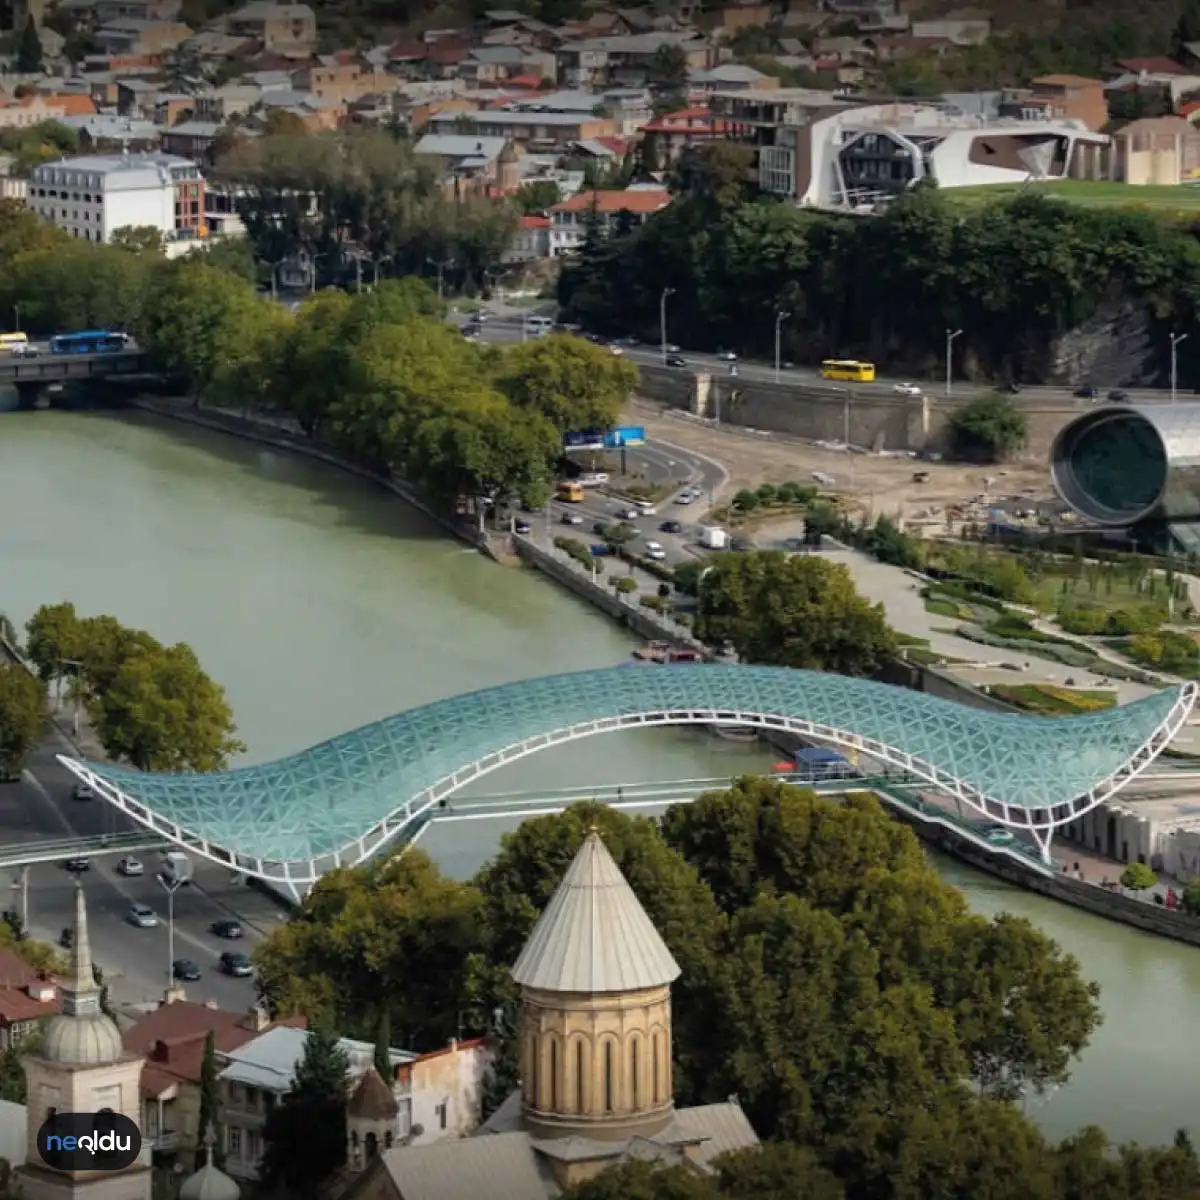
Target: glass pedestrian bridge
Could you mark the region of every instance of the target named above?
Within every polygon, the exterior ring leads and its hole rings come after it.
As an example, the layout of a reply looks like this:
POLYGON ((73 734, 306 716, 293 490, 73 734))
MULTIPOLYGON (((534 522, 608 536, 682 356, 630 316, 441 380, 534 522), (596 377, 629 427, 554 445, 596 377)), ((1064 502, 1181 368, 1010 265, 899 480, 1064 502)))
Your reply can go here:
POLYGON ((66 767, 115 807, 180 847, 300 897, 329 869, 361 863, 392 843, 408 841, 455 792, 481 776, 554 745, 621 729, 677 725, 737 724, 794 733, 819 743, 859 752, 929 783, 986 818, 1032 836, 1047 862, 1053 831, 1110 797, 1145 770, 1185 723, 1197 698, 1197 683, 1185 683, 1113 710, 1059 719, 989 712, 879 682, 787 668, 706 664, 597 669, 504 684, 418 706, 273 762, 210 774, 158 774, 59 756, 66 767))

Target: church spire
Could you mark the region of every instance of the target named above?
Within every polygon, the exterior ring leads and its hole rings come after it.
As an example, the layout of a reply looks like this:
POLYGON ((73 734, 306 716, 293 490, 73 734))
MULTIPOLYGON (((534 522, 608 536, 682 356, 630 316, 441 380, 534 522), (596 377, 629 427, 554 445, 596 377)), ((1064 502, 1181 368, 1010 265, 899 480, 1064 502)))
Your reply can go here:
POLYGON ((100 989, 96 984, 90 949, 85 896, 82 884, 77 880, 75 886, 75 899, 73 937, 68 976, 62 983, 62 1014, 69 1016, 85 1016, 100 1013, 100 989))

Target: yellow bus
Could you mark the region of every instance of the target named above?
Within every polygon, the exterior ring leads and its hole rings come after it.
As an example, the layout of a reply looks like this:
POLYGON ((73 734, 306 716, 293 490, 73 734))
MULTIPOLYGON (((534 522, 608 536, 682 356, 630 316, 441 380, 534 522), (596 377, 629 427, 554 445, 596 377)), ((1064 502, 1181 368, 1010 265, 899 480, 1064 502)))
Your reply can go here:
POLYGON ((579 482, 560 482, 557 487, 557 498, 561 501, 576 503, 582 502, 586 495, 583 487, 579 482))
POLYGON ((820 376, 827 379, 871 382, 875 380, 875 364, 853 360, 825 360, 821 366, 820 376))
POLYGON ((10 332, 8 333, 0 333, 0 349, 10 349, 20 346, 27 346, 29 343, 29 338, 25 332, 10 332))

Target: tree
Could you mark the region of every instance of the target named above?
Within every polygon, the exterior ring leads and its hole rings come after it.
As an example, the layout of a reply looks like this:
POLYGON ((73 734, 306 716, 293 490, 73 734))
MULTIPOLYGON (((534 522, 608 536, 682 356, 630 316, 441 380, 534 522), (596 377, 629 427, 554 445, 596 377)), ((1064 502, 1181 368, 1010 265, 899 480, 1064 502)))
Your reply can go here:
POLYGON ((634 1159, 608 1168, 594 1178, 566 1188, 561 1194, 561 1200, 721 1200, 722 1194, 714 1180, 700 1174, 690 1166, 678 1165, 665 1166, 654 1162, 634 1159))
POLYGON ((374 1051, 374 1065, 381 1078, 390 1083, 394 1078, 395 1073, 391 1058, 391 1023, 389 1010, 385 1007, 381 1011, 379 1018, 374 1051))
POLYGON ((651 89, 659 95, 670 98, 672 103, 685 94, 688 82, 688 65, 686 53, 678 45, 664 44, 652 55, 647 74, 647 81, 651 89))
POLYGON ((716 556, 698 600, 695 629, 698 637, 714 645, 730 640, 744 662, 831 671, 855 676, 874 672, 894 650, 894 636, 886 623, 882 606, 870 604, 857 594, 847 568, 815 556, 790 556, 775 550, 716 556))
POLYGON ((200 1102, 197 1130, 196 1168, 207 1163, 208 1153, 207 1139, 210 1129, 213 1136, 213 1150, 216 1161, 214 1165, 220 1167, 221 1141, 218 1120, 220 1101, 219 1067, 217 1062, 214 1032, 210 1030, 205 1037, 199 1082, 200 1102))
POLYGON ((42 71, 44 54, 41 39, 36 22, 30 16, 25 22, 18 39, 16 67, 18 73, 31 74, 42 71))
POLYGON ((137 649, 122 662, 109 687, 93 699, 89 707, 97 734, 110 757, 127 761, 141 770, 170 771, 217 771, 225 768, 229 755, 244 751, 245 745, 233 736, 236 728, 223 690, 203 671, 191 647, 183 643, 155 649, 137 649))
POLYGON ((538 180, 522 186, 517 192, 514 200, 522 212, 528 214, 542 214, 561 199, 560 191, 557 183, 552 180, 538 180))
POLYGON ((111 245, 134 254, 142 254, 160 258, 165 252, 165 244, 161 231, 153 226, 122 226, 113 231, 110 241, 111 245))
POLYGON ((1122 872, 1120 878, 1120 883, 1123 888, 1133 891, 1142 891, 1158 885, 1158 876, 1149 866, 1140 862, 1133 862, 1128 864, 1122 872))
POLYGON ((608 353, 606 349, 569 335, 553 335, 510 347, 504 354, 497 381, 500 389, 518 407, 536 410, 549 419, 560 433, 597 429, 607 429, 616 424, 621 410, 638 383, 638 369, 623 358, 608 353))
POLYGON ((46 727, 46 688, 44 683, 20 664, 0 664, 0 781, 20 775, 27 755, 38 743, 46 727))
POLYGON ((1184 911, 1193 916, 1200 916, 1200 876, 1188 883, 1183 893, 1181 902, 1184 911))
POLYGON ((1025 444, 1028 434, 1027 417, 1016 407, 1011 398, 999 393, 986 393, 956 411, 951 418, 951 429, 956 455, 970 461, 1001 462, 1025 444))
POLYGON ((323 1018, 310 1025, 301 1059, 297 1065, 291 1091, 268 1115, 263 1134, 264 1153, 261 1166, 261 1176, 265 1193, 281 1188, 306 1200, 319 1196, 326 1181, 345 1164, 347 1151, 346 1111, 348 1059, 331 1024, 323 1018))

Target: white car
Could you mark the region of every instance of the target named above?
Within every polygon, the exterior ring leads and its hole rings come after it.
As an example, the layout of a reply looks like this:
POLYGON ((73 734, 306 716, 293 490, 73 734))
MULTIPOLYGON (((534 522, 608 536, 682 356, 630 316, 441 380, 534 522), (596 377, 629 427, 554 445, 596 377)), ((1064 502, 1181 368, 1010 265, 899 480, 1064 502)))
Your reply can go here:
POLYGON ((694 498, 691 492, 686 491, 680 493, 674 501, 675 505, 683 506, 690 505, 693 501, 694 498))
POLYGON ((656 541, 646 541, 644 549, 644 556, 648 559, 656 561, 664 561, 666 558, 666 553, 664 547, 656 541))
POLYGON ((619 507, 614 514, 622 521, 636 521, 642 514, 636 508, 627 507, 619 507))
POLYGON ((128 877, 144 876, 144 866, 142 862, 133 857, 126 856, 119 860, 116 868, 119 874, 128 877))
POLYGON ((723 362, 734 363, 739 359, 737 353, 731 350, 720 350, 715 355, 716 359, 723 362))
POLYGON ((610 478, 608 473, 604 472, 582 473, 576 481, 584 488, 602 486, 608 484, 610 478))
POLYGON ((652 516, 657 515, 657 509, 654 504, 648 501, 635 501, 634 506, 642 516, 652 516))
POLYGON ((583 524, 583 519, 579 514, 570 512, 564 512, 561 517, 561 524, 572 526, 577 526, 583 524))
POLYGON ((159 919, 152 909, 143 904, 137 903, 130 906, 126 919, 132 924, 140 928, 156 928, 159 923, 159 919))
POLYGON ((905 382, 894 384, 893 391, 898 394, 914 397, 920 397, 923 393, 921 387, 916 384, 905 382))
POLYGON ((22 343, 14 346, 11 351, 11 356, 15 358, 27 358, 39 356, 39 348, 31 344, 22 343))
POLYGON ((74 787, 72 794, 72 798, 77 801, 91 801, 95 799, 96 794, 92 787, 86 784, 80 783, 74 787))
POLYGON ((624 352, 623 348, 615 344, 613 344, 609 346, 610 353, 614 356, 623 356, 624 352))

